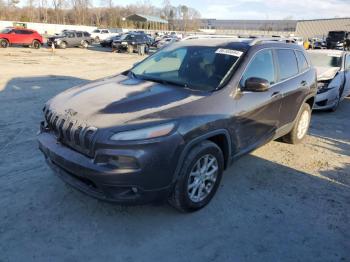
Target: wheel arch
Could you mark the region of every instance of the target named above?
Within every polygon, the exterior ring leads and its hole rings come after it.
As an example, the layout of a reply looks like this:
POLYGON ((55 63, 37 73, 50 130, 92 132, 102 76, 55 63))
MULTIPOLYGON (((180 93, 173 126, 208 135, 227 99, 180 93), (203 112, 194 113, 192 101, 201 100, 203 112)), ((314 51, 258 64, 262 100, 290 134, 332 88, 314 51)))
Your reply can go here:
POLYGON ((188 142, 183 150, 180 155, 176 168, 174 178, 175 182, 178 179, 180 172, 182 166, 187 154, 189 153, 191 149, 203 141, 208 140, 214 143, 222 150, 224 157, 224 169, 226 169, 229 165, 231 153, 231 139, 229 133, 226 129, 221 129, 217 130, 214 130, 193 139, 189 142, 188 142))

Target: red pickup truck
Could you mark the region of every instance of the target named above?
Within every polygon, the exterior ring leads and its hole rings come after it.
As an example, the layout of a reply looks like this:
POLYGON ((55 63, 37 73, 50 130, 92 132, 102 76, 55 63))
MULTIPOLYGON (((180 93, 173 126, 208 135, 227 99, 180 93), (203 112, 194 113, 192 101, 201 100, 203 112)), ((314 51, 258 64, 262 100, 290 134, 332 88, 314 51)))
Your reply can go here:
POLYGON ((18 45, 29 46, 33 48, 38 49, 42 46, 43 42, 43 37, 36 31, 28 29, 20 28, 6 28, 0 31, 0 47, 5 48, 9 47, 11 45, 18 45))

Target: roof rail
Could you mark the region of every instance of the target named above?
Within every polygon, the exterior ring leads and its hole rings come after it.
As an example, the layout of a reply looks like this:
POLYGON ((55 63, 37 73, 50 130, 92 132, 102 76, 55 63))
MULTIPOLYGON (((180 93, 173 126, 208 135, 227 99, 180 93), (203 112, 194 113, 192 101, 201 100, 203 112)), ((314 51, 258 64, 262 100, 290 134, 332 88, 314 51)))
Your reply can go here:
POLYGON ((280 42, 291 43, 295 43, 295 41, 291 39, 287 38, 277 37, 256 37, 258 38, 254 38, 249 44, 250 46, 254 46, 254 45, 263 43, 264 42, 269 42, 273 41, 280 42))
POLYGON ((210 34, 212 35, 208 34, 209 35, 203 34, 200 34, 196 35, 191 35, 186 37, 181 40, 182 41, 194 39, 202 39, 219 38, 239 38, 235 35, 220 35, 210 34))

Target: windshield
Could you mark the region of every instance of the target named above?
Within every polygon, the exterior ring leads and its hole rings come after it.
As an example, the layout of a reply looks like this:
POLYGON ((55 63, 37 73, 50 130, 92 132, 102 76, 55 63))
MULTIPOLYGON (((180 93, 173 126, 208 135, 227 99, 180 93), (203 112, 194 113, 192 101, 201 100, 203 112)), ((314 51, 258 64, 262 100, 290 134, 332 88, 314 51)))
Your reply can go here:
POLYGON ((333 39, 337 41, 342 40, 345 38, 345 32, 341 31, 339 32, 329 32, 329 36, 332 40, 333 39))
POLYGON ((216 47, 198 46, 176 46, 172 45, 159 51, 133 68, 130 73, 137 78, 162 82, 204 91, 212 91, 219 87, 225 80, 230 70, 234 66, 242 52, 236 50, 226 49, 216 47))
POLYGON ((130 35, 127 34, 123 34, 125 35, 120 36, 120 40, 124 40, 130 35))
POLYGON ((100 30, 97 29, 92 32, 94 33, 100 33, 100 30))
POLYGON ((12 29, 8 28, 1 30, 0 33, 5 34, 6 34, 12 31, 12 29))
POLYGON ((309 53, 309 56, 314 66, 323 67, 340 67, 341 65, 341 57, 340 55, 332 54, 323 54, 309 53))

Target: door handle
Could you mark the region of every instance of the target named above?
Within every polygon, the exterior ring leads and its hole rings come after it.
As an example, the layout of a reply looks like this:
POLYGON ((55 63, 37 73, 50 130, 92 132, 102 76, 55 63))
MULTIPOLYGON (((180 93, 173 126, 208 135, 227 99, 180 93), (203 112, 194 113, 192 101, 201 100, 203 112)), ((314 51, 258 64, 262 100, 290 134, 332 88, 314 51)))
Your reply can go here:
POLYGON ((280 91, 276 91, 272 93, 271 97, 280 97, 281 95, 280 91))
POLYGON ((306 81, 305 80, 300 83, 300 87, 306 87, 308 85, 306 81))

